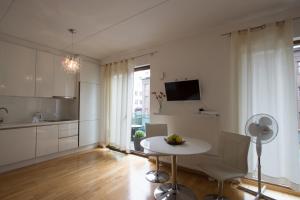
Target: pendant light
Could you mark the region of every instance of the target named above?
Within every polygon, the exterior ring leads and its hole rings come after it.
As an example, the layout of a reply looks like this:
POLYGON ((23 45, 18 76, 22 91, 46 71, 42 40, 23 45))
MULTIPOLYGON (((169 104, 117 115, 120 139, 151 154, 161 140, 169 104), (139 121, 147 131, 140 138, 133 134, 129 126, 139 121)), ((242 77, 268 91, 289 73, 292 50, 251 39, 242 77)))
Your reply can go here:
MULTIPOLYGON (((65 57, 62 64, 63 64, 64 70, 65 71, 68 73, 77 73, 78 70, 79 72, 80 64, 80 60, 78 55, 69 55, 65 57)), ((72 54, 73 52, 73 39, 74 35, 76 32, 76 30, 71 28, 72 29, 68 29, 69 33, 70 32, 72 36, 72 54)))

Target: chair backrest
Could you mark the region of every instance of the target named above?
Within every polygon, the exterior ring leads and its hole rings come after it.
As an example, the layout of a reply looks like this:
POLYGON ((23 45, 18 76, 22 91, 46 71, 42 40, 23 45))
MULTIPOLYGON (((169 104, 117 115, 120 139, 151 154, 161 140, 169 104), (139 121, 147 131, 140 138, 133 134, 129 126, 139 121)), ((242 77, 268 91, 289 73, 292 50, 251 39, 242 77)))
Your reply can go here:
POLYGON ((221 149, 221 154, 223 158, 223 162, 232 167, 236 169, 238 169, 242 171, 240 172, 247 173, 248 171, 248 154, 250 143, 250 137, 248 136, 237 134, 236 133, 222 132, 221 134, 220 143, 221 149))
POLYGON ((145 130, 146 128, 146 134, 147 139, 149 137, 162 136, 167 136, 168 133, 167 124, 152 124, 146 123, 145 130))

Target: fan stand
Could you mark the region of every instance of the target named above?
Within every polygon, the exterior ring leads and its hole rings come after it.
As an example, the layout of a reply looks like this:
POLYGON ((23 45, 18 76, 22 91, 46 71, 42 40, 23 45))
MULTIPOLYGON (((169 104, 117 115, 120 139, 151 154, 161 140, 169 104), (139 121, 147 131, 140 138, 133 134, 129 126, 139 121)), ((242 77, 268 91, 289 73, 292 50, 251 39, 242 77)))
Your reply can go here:
POLYGON ((260 140, 258 139, 257 138, 256 148, 258 159, 258 181, 257 179, 258 185, 258 191, 256 192, 250 189, 246 188, 242 186, 239 186, 238 189, 242 190, 250 194, 255 196, 255 199, 253 200, 258 200, 262 199, 269 200, 276 200, 276 199, 269 197, 263 194, 265 192, 266 188, 266 186, 260 187, 262 186, 261 181, 261 159, 262 145, 260 140))

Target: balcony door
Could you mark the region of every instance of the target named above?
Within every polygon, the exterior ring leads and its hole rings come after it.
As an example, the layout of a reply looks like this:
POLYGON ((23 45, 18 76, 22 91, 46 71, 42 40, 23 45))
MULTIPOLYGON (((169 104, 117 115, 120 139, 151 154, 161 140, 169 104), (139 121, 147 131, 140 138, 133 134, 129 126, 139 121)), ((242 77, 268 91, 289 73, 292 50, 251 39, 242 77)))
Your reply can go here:
POLYGON ((138 131, 140 135, 141 134, 145 133, 145 123, 149 123, 150 117, 150 65, 145 65, 147 66, 136 67, 134 73, 134 85, 133 94, 132 119, 131 140, 131 150, 136 151, 141 151, 143 150, 138 147, 136 147, 136 146, 138 142, 134 143, 135 139, 136 141, 135 134, 136 136, 138 131))

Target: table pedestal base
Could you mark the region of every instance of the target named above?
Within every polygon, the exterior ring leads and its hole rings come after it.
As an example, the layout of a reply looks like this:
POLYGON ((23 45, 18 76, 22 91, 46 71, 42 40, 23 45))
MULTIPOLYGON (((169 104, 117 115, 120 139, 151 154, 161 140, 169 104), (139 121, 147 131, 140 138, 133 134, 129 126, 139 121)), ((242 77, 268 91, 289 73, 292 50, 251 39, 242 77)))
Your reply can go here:
POLYGON ((219 195, 213 194, 209 194, 211 195, 207 195, 202 199, 205 200, 228 200, 228 198, 223 196, 219 197, 219 195))
POLYGON ((157 187, 154 192, 154 196, 156 200, 197 200, 197 198, 195 194, 194 194, 192 190, 182 185, 178 184, 177 183, 174 188, 174 185, 171 183, 166 183, 168 184, 163 184, 157 187))
POLYGON ((155 170, 151 171, 150 171, 146 173, 146 179, 151 182, 154 183, 163 183, 169 180, 169 176, 166 172, 162 171, 158 171, 155 170))

